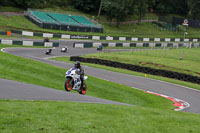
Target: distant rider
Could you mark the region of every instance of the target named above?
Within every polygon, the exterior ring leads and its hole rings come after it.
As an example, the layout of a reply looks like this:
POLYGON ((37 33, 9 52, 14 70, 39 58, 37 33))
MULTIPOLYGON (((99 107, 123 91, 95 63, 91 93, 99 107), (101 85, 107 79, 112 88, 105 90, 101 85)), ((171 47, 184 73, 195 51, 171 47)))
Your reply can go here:
POLYGON ((74 63, 74 67, 78 69, 79 73, 78 74, 80 75, 81 85, 81 89, 83 87, 84 77, 84 69, 81 67, 80 62, 81 61, 77 61, 74 63))
POLYGON ((46 38, 45 37, 44 42, 49 42, 49 38, 46 38))
POLYGON ((103 47, 104 46, 100 45, 97 47, 97 50, 102 51, 103 47))

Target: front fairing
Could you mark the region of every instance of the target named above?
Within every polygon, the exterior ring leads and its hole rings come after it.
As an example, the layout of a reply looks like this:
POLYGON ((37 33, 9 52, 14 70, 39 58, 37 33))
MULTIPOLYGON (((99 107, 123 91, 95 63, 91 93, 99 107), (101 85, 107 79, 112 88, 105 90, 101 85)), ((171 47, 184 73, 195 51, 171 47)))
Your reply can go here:
POLYGON ((66 73, 66 77, 65 75, 66 79, 67 77, 76 78, 76 80, 79 76, 78 73, 78 69, 73 67, 74 68, 69 69, 66 73))

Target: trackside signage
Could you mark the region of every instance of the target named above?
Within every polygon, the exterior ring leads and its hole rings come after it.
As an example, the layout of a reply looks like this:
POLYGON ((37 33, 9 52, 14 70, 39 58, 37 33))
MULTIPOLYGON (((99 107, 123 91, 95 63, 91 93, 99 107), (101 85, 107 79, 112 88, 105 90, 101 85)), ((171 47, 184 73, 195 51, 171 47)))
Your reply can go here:
POLYGON ((81 35, 71 35, 71 37, 69 38, 74 39, 89 39, 89 36, 81 35))

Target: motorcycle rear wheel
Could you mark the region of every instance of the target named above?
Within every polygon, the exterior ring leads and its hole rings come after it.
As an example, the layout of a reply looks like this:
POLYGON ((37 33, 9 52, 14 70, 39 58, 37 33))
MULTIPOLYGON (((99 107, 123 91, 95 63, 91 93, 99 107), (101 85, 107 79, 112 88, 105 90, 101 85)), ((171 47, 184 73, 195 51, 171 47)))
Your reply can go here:
POLYGON ((85 95, 87 90, 87 87, 85 83, 84 82, 82 89, 81 87, 81 92, 80 90, 79 94, 85 95))
POLYGON ((74 87, 70 84, 71 79, 67 79, 65 82, 65 86, 64 84, 65 88, 66 91, 72 91, 70 90, 74 87))

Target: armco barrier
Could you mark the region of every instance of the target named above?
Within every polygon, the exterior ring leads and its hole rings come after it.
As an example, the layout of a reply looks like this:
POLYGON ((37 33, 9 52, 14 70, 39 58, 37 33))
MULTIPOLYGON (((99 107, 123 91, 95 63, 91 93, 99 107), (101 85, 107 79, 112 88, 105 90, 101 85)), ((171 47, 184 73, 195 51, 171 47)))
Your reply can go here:
MULTIPOLYGON (((109 40, 120 41, 126 41, 139 42, 137 41, 146 42, 177 42, 200 42, 200 38, 169 38, 144 38, 130 37, 126 37, 106 36, 102 36, 82 35, 78 35, 62 34, 58 34, 48 33, 50 36, 48 37, 67 39, 85 39, 100 40, 104 40, 111 41, 109 40)), ((38 36, 45 37, 45 35, 46 33, 42 33, 36 32, 25 31, 11 30, 12 33, 28 36, 38 36)))
POLYGON ((157 69, 155 69, 147 67, 143 67, 135 65, 123 63, 117 62, 106 60, 94 58, 85 58, 77 56, 72 56, 74 57, 70 57, 70 61, 77 61, 89 63, 98 64, 113 67, 118 68, 125 69, 133 71, 140 72, 153 75, 161 76, 169 78, 177 79, 178 80, 185 81, 193 83, 200 84, 200 77, 190 75, 176 72, 169 71, 157 69))
POLYGON ((37 46, 52 47, 58 47, 59 45, 59 43, 49 42, 44 42, 46 43, 42 42, 38 42, 30 41, 26 41, 12 40, 8 39, 10 40, 4 39, 0 39, 0 44, 15 45, 31 46, 37 46))
POLYGON ((136 42, 138 43, 134 42, 117 42, 119 43, 111 42, 75 42, 74 45, 75 48, 81 48, 98 47, 100 45, 102 45, 104 47, 177 47, 175 48, 180 47, 190 47, 191 44, 191 47, 199 47, 200 45, 199 43, 164 43, 156 42, 158 43, 152 42, 136 42))

